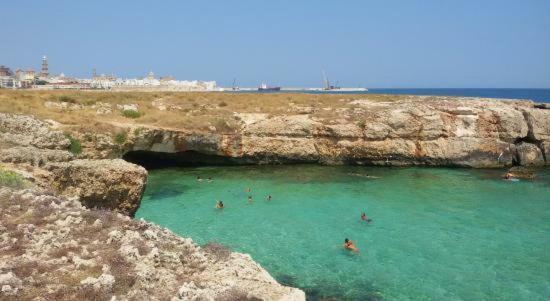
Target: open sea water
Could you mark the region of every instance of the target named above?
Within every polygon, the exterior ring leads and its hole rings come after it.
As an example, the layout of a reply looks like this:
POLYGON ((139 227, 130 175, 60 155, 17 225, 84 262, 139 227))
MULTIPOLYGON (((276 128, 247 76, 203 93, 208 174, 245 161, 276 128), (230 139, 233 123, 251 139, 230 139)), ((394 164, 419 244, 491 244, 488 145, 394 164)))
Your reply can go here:
POLYGON ((136 216, 166 227, 181 235, 190 237, 200 244, 216 241, 236 251, 248 253, 280 282, 303 289, 310 300, 412 300, 550 300, 550 169, 539 170, 537 180, 512 182, 501 179, 502 170, 449 169, 445 168, 387 168, 339 166, 292 165, 277 166, 206 167, 152 170, 141 206, 136 216), (345 237, 353 240, 361 250, 358 255, 345 250, 342 246, 345 237), (226 208, 220 211, 214 208, 217 199, 223 200, 226 208), (374 221, 367 223, 360 219, 361 211, 374 221), (214 178, 212 182, 195 180, 197 176, 214 178), (248 195, 253 196, 253 204, 247 204, 248 195), (266 201, 266 195, 272 195, 272 201, 266 201))
POLYGON ((392 88, 394 89, 386 88, 373 88, 365 92, 338 92, 332 91, 328 92, 322 91, 290 91, 270 92, 248 91, 236 92, 237 93, 307 93, 318 94, 322 93, 341 94, 391 94, 414 95, 448 96, 469 97, 493 98, 514 99, 528 99, 537 102, 550 102, 550 89, 535 89, 513 88, 392 88))

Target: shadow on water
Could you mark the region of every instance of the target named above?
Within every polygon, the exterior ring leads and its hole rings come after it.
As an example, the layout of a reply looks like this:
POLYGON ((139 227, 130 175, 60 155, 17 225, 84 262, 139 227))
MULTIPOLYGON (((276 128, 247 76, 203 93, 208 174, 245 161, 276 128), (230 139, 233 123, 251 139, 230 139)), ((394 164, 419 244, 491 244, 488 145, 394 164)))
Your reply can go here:
POLYGON ((148 192, 148 196, 151 200, 160 201, 160 200, 174 198, 183 194, 184 193, 184 189, 183 188, 173 189, 167 188, 165 189, 153 191, 148 192))
POLYGON ((276 277, 278 282, 286 286, 296 287, 302 289, 306 294, 306 299, 309 301, 349 301, 353 300, 364 301, 382 301, 384 300, 382 296, 371 283, 364 281, 355 285, 362 290, 360 291, 350 291, 341 286, 327 282, 320 282, 313 286, 301 286, 296 276, 285 274, 281 274, 276 277))

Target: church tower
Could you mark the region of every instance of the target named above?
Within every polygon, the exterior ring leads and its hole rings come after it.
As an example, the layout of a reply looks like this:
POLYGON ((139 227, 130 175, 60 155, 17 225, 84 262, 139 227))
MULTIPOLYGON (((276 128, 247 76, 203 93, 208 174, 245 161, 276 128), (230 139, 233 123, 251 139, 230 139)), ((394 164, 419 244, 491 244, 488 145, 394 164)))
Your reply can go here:
POLYGON ((40 77, 47 78, 49 76, 48 65, 48 61, 46 56, 44 55, 42 59, 42 64, 40 77))

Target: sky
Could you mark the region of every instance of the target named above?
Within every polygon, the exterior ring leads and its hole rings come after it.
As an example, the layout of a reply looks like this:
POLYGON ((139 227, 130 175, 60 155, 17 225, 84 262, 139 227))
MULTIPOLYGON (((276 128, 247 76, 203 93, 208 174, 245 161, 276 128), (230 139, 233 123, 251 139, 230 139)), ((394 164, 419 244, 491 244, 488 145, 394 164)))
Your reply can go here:
POLYGON ((258 86, 263 80, 272 85, 304 87, 317 87, 322 85, 322 69, 326 72, 330 80, 342 86, 358 86, 372 88, 550 88, 550 0, 411 0, 275 1, 248 0, 172 1, 35 1, 2 1, 0 8, 0 63, 13 68, 33 68, 39 71, 42 55, 48 55, 51 72, 80 77, 91 77, 92 69, 96 68, 98 73, 111 73, 124 78, 145 76, 151 69, 157 76, 172 75, 179 79, 216 80, 220 86, 231 86, 235 77, 239 86, 258 86))

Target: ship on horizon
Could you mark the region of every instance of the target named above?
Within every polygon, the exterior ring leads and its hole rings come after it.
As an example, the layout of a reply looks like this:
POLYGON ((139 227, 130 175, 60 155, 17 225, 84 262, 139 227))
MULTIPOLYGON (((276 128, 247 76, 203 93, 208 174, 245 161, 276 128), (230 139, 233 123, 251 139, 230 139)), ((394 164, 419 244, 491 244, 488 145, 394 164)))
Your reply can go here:
POLYGON ((343 88, 339 86, 337 85, 339 84, 333 85, 331 84, 324 70, 322 71, 323 79, 323 86, 321 89, 315 88, 309 90, 317 91, 336 92, 365 92, 369 90, 366 88, 357 87, 343 88))
POLYGON ((280 91, 281 89, 281 87, 279 86, 269 86, 265 83, 263 83, 258 87, 258 91, 280 91))

